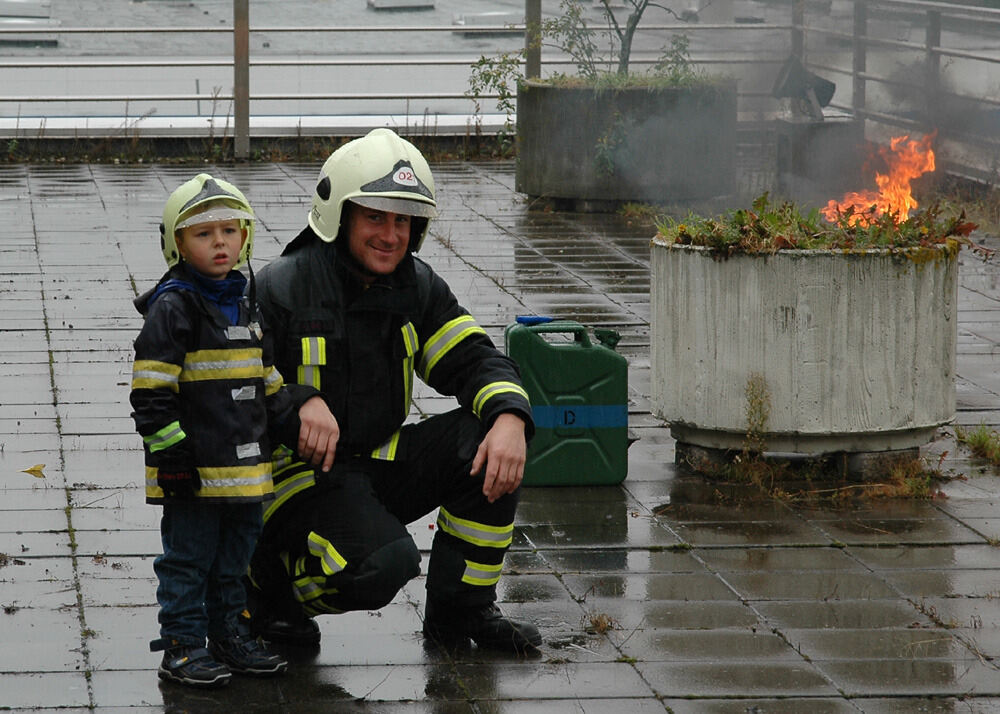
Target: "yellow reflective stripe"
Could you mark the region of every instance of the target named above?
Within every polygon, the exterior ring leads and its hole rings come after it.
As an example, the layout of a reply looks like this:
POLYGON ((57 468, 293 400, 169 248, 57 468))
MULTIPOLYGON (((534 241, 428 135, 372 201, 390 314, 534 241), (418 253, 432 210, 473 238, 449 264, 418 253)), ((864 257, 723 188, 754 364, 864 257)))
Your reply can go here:
POLYGON ((326 339, 323 337, 301 337, 302 361, 302 365, 327 365, 326 352, 326 339))
POLYGON ((309 552, 315 557, 320 559, 323 573, 328 576, 333 575, 342 570, 346 567, 347 562, 336 549, 331 542, 314 532, 311 532, 307 537, 309 552))
POLYGON ((404 388, 403 411, 404 419, 408 416, 412 399, 413 378, 414 370, 414 355, 419 351, 419 340, 415 328, 411 322, 407 322, 401 329, 406 355, 402 364, 404 388))
POLYGON ((371 458, 378 460, 393 461, 396 455, 401 432, 397 430, 390 438, 379 447, 372 451, 371 458))
POLYGON ((322 597, 323 593, 322 583, 326 579, 322 576, 317 576, 313 577, 307 576, 293 580, 293 587, 296 599, 301 603, 305 603, 311 600, 322 597))
POLYGON ((176 420, 154 433, 143 437, 143 441, 152 453, 168 448, 183 440, 186 436, 178 421, 176 420))
POLYGON ((132 389, 159 389, 166 388, 178 392, 178 377, 181 371, 181 367, 177 365, 153 360, 136 360, 133 366, 132 389))
POLYGON ((491 586, 495 584, 499 581, 503 564, 501 563, 495 565, 476 563, 466 559, 466 569, 462 578, 462 582, 472 585, 483 586, 491 586))
POLYGON ((477 523, 470 520, 458 518, 448 512, 445 508, 440 507, 437 523, 439 528, 459 539, 477 546, 496 548, 505 548, 512 543, 513 523, 505 526, 495 526, 477 523))
POLYGON ((426 381, 431 370, 454 346, 464 339, 474 334, 486 334, 485 330, 479 326, 471 315, 462 315, 446 323, 428 339, 424 347, 419 369, 422 378, 426 381))
POLYGON ((293 460, 294 452, 285 446, 280 445, 272 451, 272 472, 275 480, 291 467, 297 464, 304 466, 303 462, 293 460))
POLYGON ((319 368, 315 366, 300 365, 297 369, 297 383, 303 385, 310 386, 318 390, 320 389, 320 375, 319 368))
POLYGON ((283 385, 283 378, 279 371, 273 366, 267 366, 264 370, 265 395, 269 396, 274 394, 280 390, 283 385))
POLYGON ((180 382, 189 382, 222 379, 261 378, 263 374, 262 352, 260 348, 248 348, 244 349, 235 349, 201 350, 186 354, 183 369, 179 377, 180 382))
POLYGON ((520 385, 512 382, 501 381, 488 384, 480 389, 473 401, 473 410, 477 417, 481 415, 482 408, 489 399, 499 394, 506 393, 515 393, 521 396, 526 400, 529 400, 527 393, 520 385))
MULTIPOLYGON (((202 487, 197 493, 197 497, 226 498, 241 498, 261 496, 272 493, 271 466, 269 461, 255 466, 235 467, 199 467, 198 472, 202 482, 202 487)), ((147 497, 160 497, 164 495, 157 482, 157 469, 153 467, 145 467, 145 485, 147 497)))
MULTIPOLYGON (((279 508, 295 495, 315 485, 314 473, 311 469, 291 476, 282 480, 274 486, 275 499, 266 506, 263 516, 265 524, 279 508)), ((296 462, 297 465, 304 466, 301 462, 296 462)))

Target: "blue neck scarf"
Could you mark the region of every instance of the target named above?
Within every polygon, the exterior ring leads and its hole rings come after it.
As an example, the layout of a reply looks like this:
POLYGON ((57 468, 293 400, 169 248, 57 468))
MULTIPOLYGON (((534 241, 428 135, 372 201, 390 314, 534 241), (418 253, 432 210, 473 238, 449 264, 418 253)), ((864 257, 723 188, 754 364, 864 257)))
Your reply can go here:
POLYGON ((149 301, 149 305, 164 293, 177 290, 190 290, 198 293, 207 300, 216 305, 232 326, 238 323, 239 317, 239 307, 242 300, 247 282, 246 277, 238 271, 231 271, 227 277, 221 280, 215 280, 201 274, 187 265, 186 275, 191 278, 191 282, 179 279, 170 279, 159 285, 149 301))

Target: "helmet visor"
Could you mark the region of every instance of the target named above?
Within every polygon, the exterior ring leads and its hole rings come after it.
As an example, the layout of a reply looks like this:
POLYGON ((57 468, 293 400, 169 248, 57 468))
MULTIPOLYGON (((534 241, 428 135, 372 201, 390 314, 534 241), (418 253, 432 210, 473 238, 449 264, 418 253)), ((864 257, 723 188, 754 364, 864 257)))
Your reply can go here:
POLYGON ((364 207, 391 213, 428 218, 436 218, 437 214, 434 206, 428 203, 407 199, 368 195, 349 198, 350 201, 364 207))
POLYGON ((231 220, 254 220, 254 216, 249 212, 242 210, 225 206, 213 206, 204 211, 189 216, 175 225, 175 231, 188 227, 201 224, 215 222, 231 220))

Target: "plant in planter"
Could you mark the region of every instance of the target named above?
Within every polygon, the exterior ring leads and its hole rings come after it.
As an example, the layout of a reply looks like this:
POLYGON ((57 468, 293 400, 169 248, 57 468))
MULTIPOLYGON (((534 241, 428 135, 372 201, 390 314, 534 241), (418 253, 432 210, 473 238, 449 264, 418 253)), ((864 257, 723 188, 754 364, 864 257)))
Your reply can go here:
POLYGON ((508 124, 500 135, 503 150, 511 147, 511 113, 516 105, 517 189, 530 195, 577 201, 580 208, 629 201, 660 203, 732 193, 736 147, 736 88, 734 80, 700 73, 690 59, 687 36, 675 35, 649 71, 629 71, 634 36, 651 0, 629 0, 626 19, 620 24, 608 0, 601 0, 604 28, 590 27, 581 0, 562 0, 560 16, 543 21, 540 31, 543 46, 554 46, 567 55, 576 72, 526 80, 521 74, 521 52, 480 59, 473 68, 469 94, 474 99, 490 92, 499 95, 498 107, 507 114, 508 124))
POLYGON ((744 448, 748 425, 744 402, 750 380, 758 379, 770 396, 765 450, 809 455, 847 454, 847 470, 865 476, 885 458, 913 457, 939 427, 953 420, 955 412, 954 370, 957 333, 957 256, 963 245, 986 255, 969 237, 976 226, 961 213, 947 216, 937 205, 904 219, 898 213, 848 210, 829 222, 816 211, 804 214, 791 203, 775 204, 764 194, 751 206, 714 218, 663 219, 652 244, 652 399, 655 412, 670 423, 679 461, 688 461, 692 453, 720 458, 744 448))

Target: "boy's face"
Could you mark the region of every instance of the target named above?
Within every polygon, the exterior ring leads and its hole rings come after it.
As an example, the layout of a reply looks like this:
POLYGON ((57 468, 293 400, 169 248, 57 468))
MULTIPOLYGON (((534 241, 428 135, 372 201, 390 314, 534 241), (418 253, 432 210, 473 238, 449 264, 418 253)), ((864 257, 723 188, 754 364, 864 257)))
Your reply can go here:
POLYGON ((354 258, 364 267, 374 274, 385 275, 392 273, 405 256, 409 242, 411 216, 377 210, 354 204, 350 204, 347 224, 349 249, 354 258))
POLYGON ((177 246, 182 257, 197 271, 210 278, 217 280, 224 279, 237 263, 241 249, 246 238, 246 232, 241 229, 237 219, 197 224, 183 228, 177 234, 177 246))

